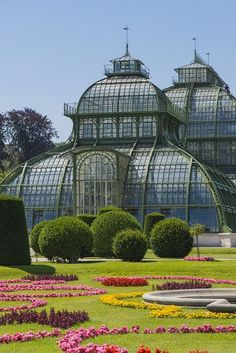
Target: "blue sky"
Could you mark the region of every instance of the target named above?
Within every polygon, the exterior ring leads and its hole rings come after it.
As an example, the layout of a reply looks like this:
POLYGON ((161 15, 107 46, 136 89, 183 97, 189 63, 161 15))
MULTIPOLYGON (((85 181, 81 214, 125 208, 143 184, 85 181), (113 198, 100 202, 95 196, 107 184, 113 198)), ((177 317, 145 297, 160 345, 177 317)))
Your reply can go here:
POLYGON ((85 89, 95 81, 103 77, 104 64, 124 53, 125 33, 121 28, 127 25, 131 28, 129 38, 131 54, 140 59, 150 68, 153 82, 162 89, 170 85, 175 74, 173 68, 189 63, 193 56, 193 44, 192 37, 197 37, 198 52, 206 59, 206 52, 210 52, 210 63, 220 75, 229 85, 232 93, 236 95, 236 27, 235 22, 236 0, 145 0, 121 0, 117 1, 105 0, 0 0, 0 40, 1 46, 0 85, 0 111, 30 107, 47 116, 52 120, 61 140, 65 140, 70 133, 72 125, 69 118, 63 117, 63 103, 77 101, 85 89))

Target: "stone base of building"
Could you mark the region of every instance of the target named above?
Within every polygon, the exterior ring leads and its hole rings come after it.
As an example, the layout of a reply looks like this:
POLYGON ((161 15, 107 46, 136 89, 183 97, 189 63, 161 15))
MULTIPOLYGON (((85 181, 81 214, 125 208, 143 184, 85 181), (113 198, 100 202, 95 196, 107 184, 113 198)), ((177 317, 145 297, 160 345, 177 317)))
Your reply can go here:
MULTIPOLYGON (((198 236, 198 240, 200 248, 201 247, 223 247, 227 248, 236 247, 236 233, 205 233, 198 236)), ((194 247, 196 244, 196 239, 194 239, 194 247)))

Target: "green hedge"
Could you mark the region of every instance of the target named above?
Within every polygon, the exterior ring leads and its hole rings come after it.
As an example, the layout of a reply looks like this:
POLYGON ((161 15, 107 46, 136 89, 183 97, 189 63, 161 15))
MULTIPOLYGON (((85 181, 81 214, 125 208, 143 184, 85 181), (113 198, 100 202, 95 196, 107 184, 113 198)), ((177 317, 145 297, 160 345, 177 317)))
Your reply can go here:
POLYGON ((155 254, 160 257, 181 258, 187 255, 191 250, 193 243, 193 239, 189 232, 189 228, 186 222, 176 218, 171 218, 159 222, 155 224, 151 232, 151 242, 152 248, 155 254))
POLYGON ((148 214, 145 216, 144 230, 144 233, 148 241, 148 245, 150 245, 151 229, 152 231, 153 226, 160 221, 165 219, 165 216, 162 214, 157 212, 153 212, 148 214))
POLYGON ((78 219, 84 222, 90 227, 95 219, 96 219, 97 216, 93 214, 80 214, 76 216, 78 219))
POLYGON ((136 262, 138 262, 142 260, 147 250, 147 240, 146 238, 141 231, 137 230, 130 229, 126 229, 116 234, 116 235, 113 242, 113 251, 117 258, 119 258, 125 261, 136 262))
POLYGON ((107 212, 114 211, 123 211, 122 209, 114 206, 106 206, 98 209, 98 215, 100 215, 107 212))
POLYGON ((79 258, 84 257, 86 253, 91 253, 92 250, 93 236, 89 226, 82 221, 74 217, 64 216, 66 217, 61 217, 49 222, 42 229, 39 236, 39 246, 41 254, 49 259, 62 259, 63 261, 67 261, 71 263, 77 262, 79 258))
POLYGON ((27 265, 31 263, 29 247, 29 242, 26 223, 25 217, 24 206, 22 200, 18 198, 2 194, 0 197, 0 261, 0 265, 27 265))
POLYGON ((94 247, 95 255, 103 257, 110 257, 114 255, 112 249, 113 238, 114 238, 116 234, 122 230, 130 228, 131 229, 137 229, 142 230, 137 220, 132 215, 127 212, 123 211, 109 211, 111 212, 106 212, 98 216, 96 220, 93 223, 91 227, 94 237, 94 247))
POLYGON ((51 222, 47 220, 45 221, 43 221, 35 225, 30 234, 30 244, 35 253, 36 253, 40 254, 40 250, 38 240, 39 242, 39 236, 42 229, 48 222, 51 222))

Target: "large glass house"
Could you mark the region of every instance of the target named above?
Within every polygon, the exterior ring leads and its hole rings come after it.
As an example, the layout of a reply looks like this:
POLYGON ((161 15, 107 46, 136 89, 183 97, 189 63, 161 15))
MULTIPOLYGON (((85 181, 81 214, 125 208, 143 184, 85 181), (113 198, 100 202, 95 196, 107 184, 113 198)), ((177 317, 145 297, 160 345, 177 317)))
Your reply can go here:
POLYGON ((106 77, 92 84, 83 94, 77 103, 64 105, 64 115, 73 120, 73 131, 67 142, 59 147, 36 157, 17 167, 0 185, 1 192, 19 196, 24 200, 29 230, 39 221, 65 215, 74 215, 82 213, 96 213, 98 208, 107 205, 119 206, 132 213, 142 224, 147 213, 158 211, 169 217, 179 217, 190 224, 199 223, 205 224, 209 231, 236 231, 236 185, 220 171, 200 161, 183 147, 179 134, 185 127, 187 116, 184 109, 173 104, 163 92, 149 80, 149 71, 140 60, 132 58, 127 47, 125 55, 111 61, 111 65, 105 67, 106 77))
POLYGON ((236 181, 236 98, 231 94, 228 86, 211 66, 204 61, 195 51, 193 63, 175 69, 178 76, 173 85, 165 90, 166 94, 172 102, 186 111, 187 119, 187 123, 182 130, 183 139, 189 151, 211 165, 220 169, 231 178, 236 181))

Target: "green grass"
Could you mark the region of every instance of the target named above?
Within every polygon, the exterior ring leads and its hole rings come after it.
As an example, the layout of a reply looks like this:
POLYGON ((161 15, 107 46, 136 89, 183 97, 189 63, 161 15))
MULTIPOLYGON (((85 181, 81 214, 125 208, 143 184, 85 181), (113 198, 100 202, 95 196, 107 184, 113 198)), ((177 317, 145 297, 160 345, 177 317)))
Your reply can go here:
MULTIPOLYGON (((170 275, 187 275, 218 278, 236 279, 236 261, 228 256, 236 257, 236 249, 208 249, 204 248, 204 255, 213 255, 220 261, 212 262, 186 262, 182 260, 171 260, 157 259, 149 250, 143 263, 127 263, 119 261, 100 261, 83 262, 76 264, 35 263, 31 266, 9 267, 0 267, 0 279, 20 277, 27 274, 48 273, 60 273, 77 274, 79 278, 78 282, 71 282, 71 284, 85 284, 100 287, 102 286, 93 280, 94 277, 105 275, 121 276, 153 274, 170 275), (220 256, 226 258, 230 260, 220 260, 220 256)), ((153 328, 159 325, 168 326, 186 324, 196 326, 205 323, 210 323, 214 325, 227 324, 236 324, 233 319, 221 320, 197 319, 193 320, 181 319, 157 319, 148 317, 149 312, 145 310, 113 307, 100 303, 98 295, 92 297, 47 299, 47 309, 53 306, 57 309, 80 310, 85 310, 89 312, 90 321, 82 325, 86 327, 93 326, 98 327, 105 324, 111 327, 116 327, 137 325, 153 328)), ((117 344, 128 348, 131 353, 136 352, 139 345, 143 344, 151 347, 153 352, 156 346, 167 350, 171 353, 187 353, 191 350, 207 350, 211 353, 235 353, 235 334, 183 334, 143 335, 107 336, 96 338, 93 342, 117 344)), ((0 346, 0 352, 7 353, 60 353, 56 343, 57 339, 49 339, 20 343, 13 343, 0 346)), ((14 325, 0 326, 0 334, 20 332, 31 330, 35 331, 44 329, 51 330, 50 327, 33 324, 14 325)), ((108 292, 150 291, 153 283, 158 283, 152 280, 148 287, 120 288, 107 287, 108 292)), ((6 306, 6 302, 1 302, 0 306, 6 306)), ((79 327, 77 324, 74 328, 79 327)))

